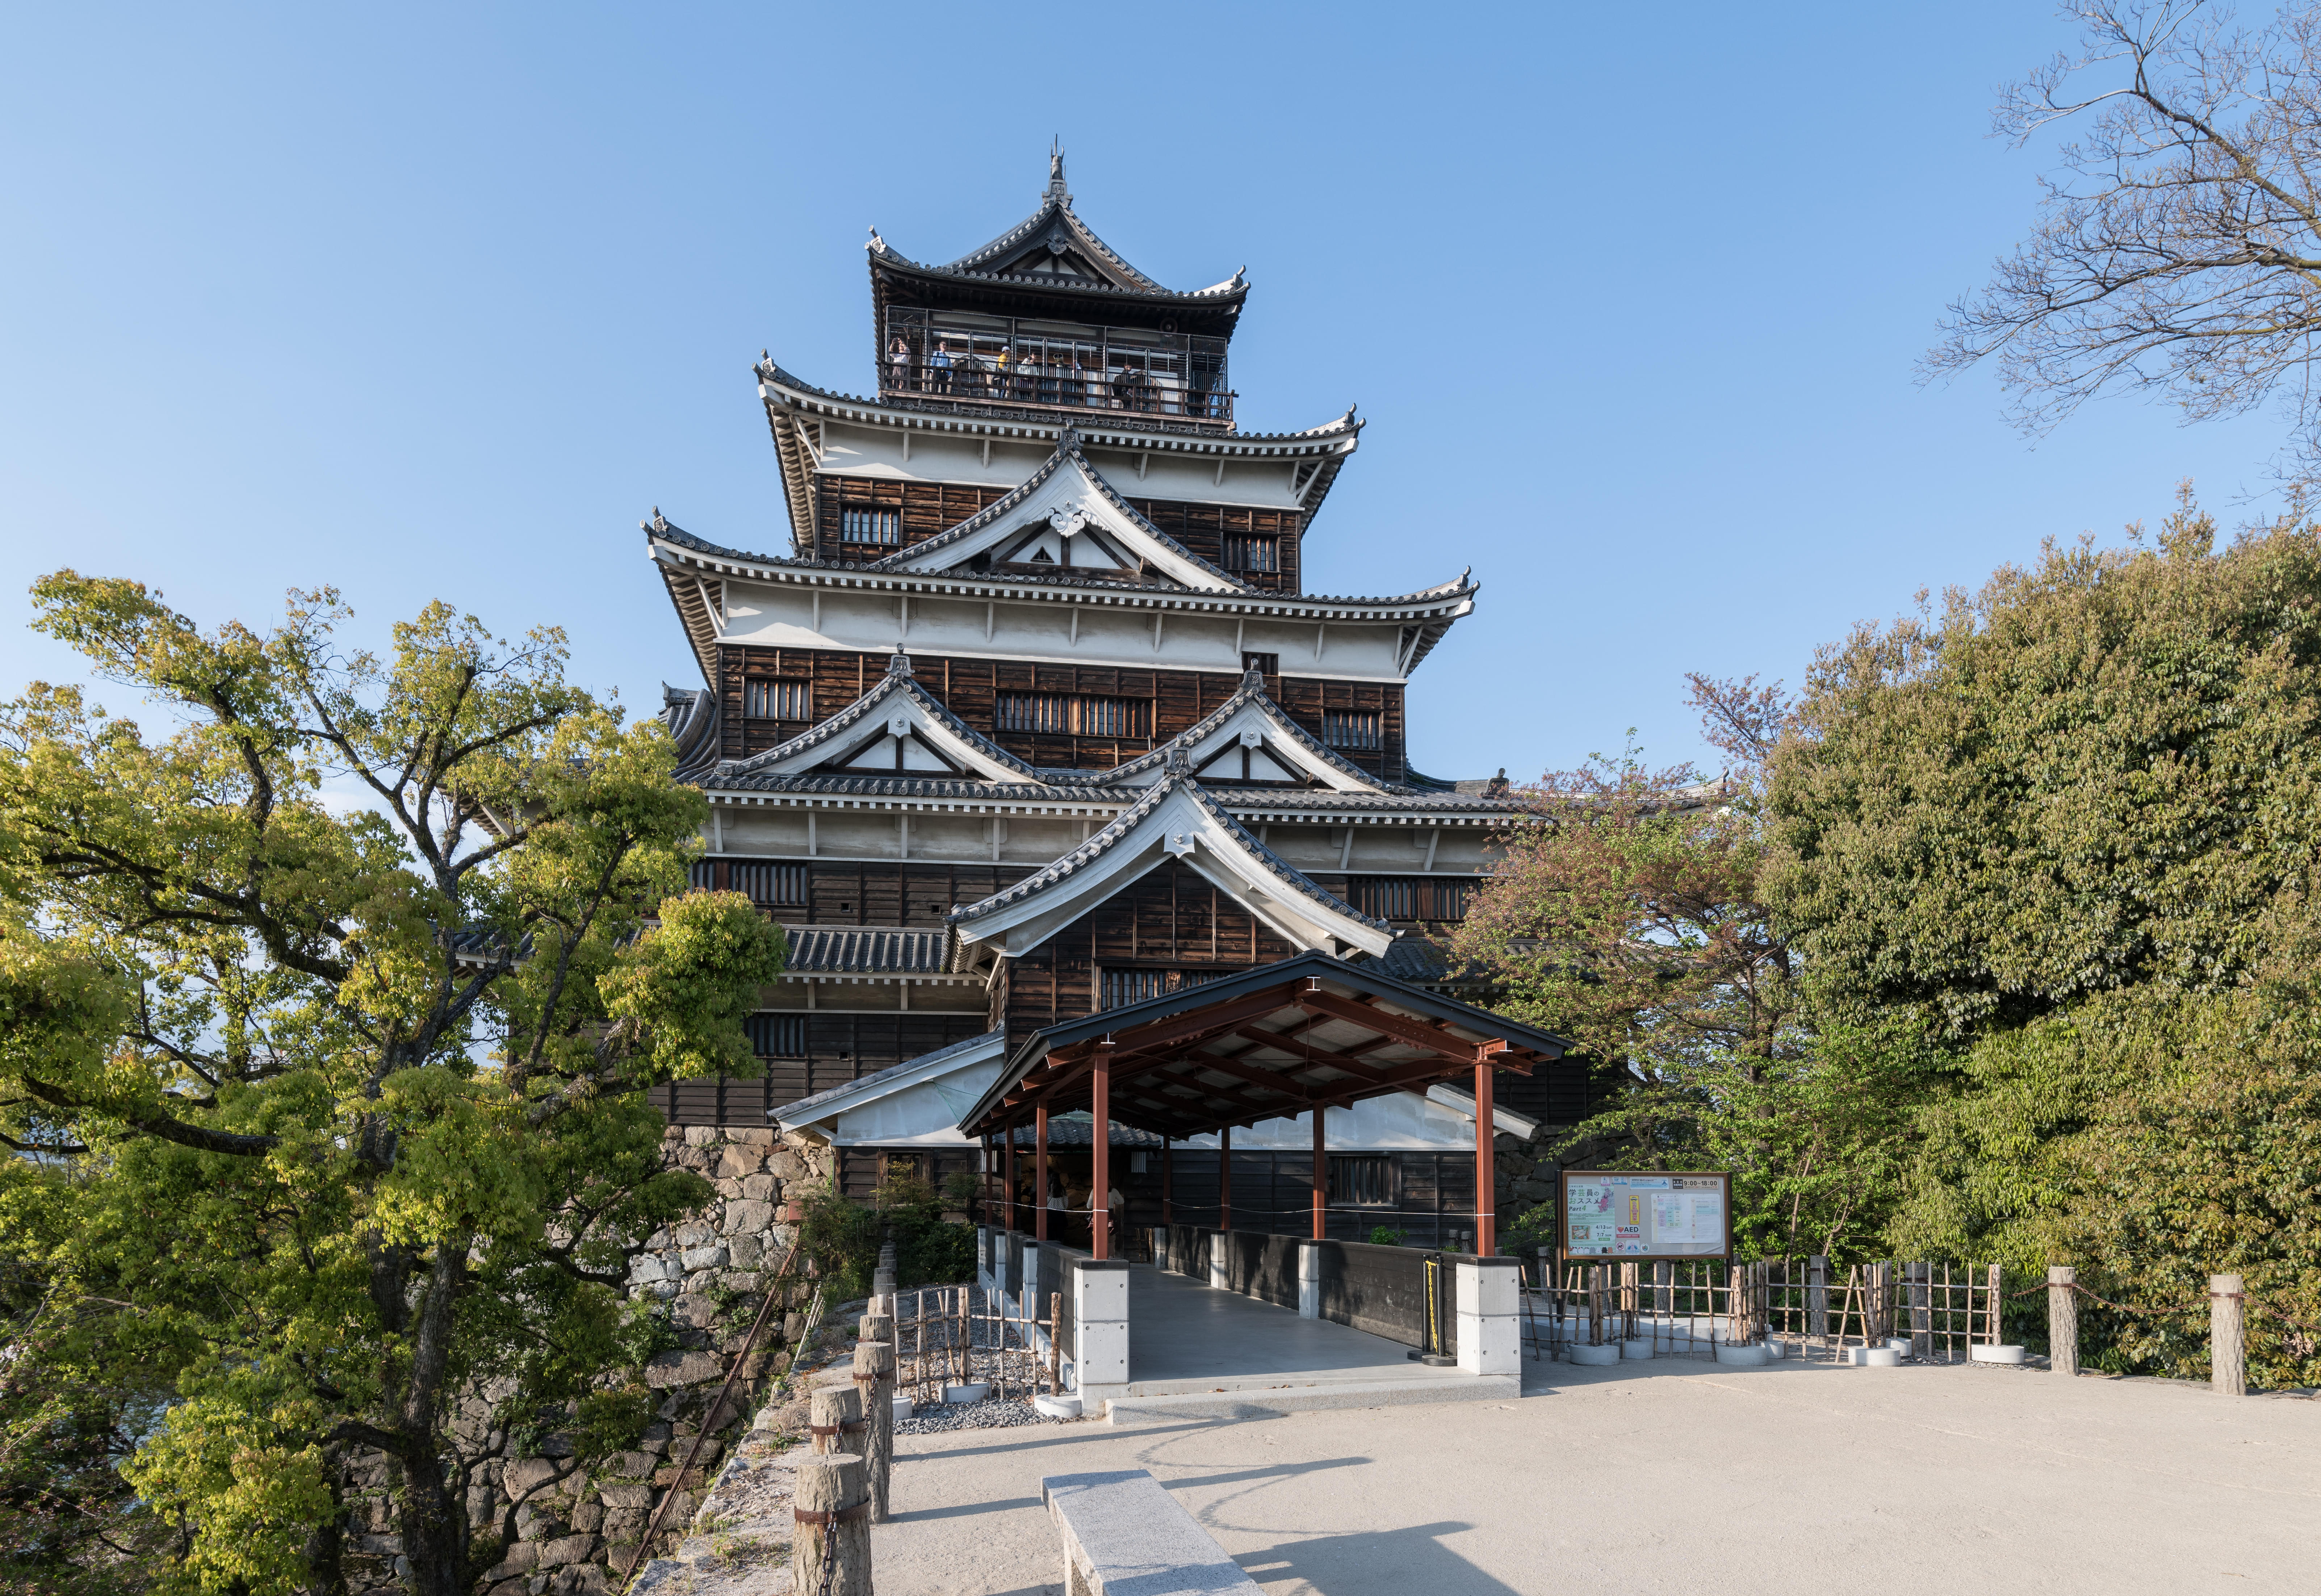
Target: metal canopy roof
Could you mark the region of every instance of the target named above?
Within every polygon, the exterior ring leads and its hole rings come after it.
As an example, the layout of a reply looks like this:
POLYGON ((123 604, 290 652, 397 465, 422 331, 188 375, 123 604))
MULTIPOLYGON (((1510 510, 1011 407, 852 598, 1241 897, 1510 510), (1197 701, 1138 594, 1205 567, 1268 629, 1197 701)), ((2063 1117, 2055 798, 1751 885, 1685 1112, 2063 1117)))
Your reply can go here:
POLYGON ((1534 1063, 1561 1057, 1570 1046, 1564 1039, 1396 980, 1373 967, 1309 953, 1219 980, 1039 1031, 1027 1039, 994 1085, 959 1124, 969 1135, 1002 1135, 1044 1106, 1051 1116, 1093 1108, 1093 1072, 1099 1062, 1108 1066, 1109 1118, 1176 1138, 1210 1132, 1470 1077, 1479 1064, 1527 1074, 1534 1063))

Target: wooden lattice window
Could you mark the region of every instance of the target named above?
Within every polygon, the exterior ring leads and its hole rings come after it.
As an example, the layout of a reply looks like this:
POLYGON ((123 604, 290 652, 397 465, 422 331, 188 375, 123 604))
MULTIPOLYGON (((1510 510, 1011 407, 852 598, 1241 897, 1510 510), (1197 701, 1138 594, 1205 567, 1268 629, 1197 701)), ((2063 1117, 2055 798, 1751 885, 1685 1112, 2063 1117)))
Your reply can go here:
POLYGON ((1102 737, 1133 740, 1150 738, 1153 707, 1148 699, 1050 693, 1002 692, 996 696, 995 722, 998 731, 1102 737))
POLYGON ((901 541, 901 511, 894 508, 844 508, 842 513, 841 536, 842 543, 850 544, 894 545, 901 541))
POLYGON ((744 683, 744 713, 746 718, 802 721, 811 719, 811 682, 804 679, 750 679, 744 683))
POLYGON ((1224 567, 1231 571, 1272 573, 1280 570, 1279 536, 1233 534, 1224 538, 1224 567))
POLYGON ((782 1014, 762 1013, 749 1017, 746 1026, 754 1056, 767 1058, 797 1058, 806 1056, 807 1050, 807 1016, 801 1014, 782 1014))
POLYGON ((1130 968, 1103 970, 1101 984, 1101 1008, 1110 1009, 1214 981, 1236 971, 1228 970, 1201 969, 1130 968))
POLYGON ((1324 715, 1325 744, 1334 749, 1362 751, 1377 751, 1382 747, 1382 715, 1376 710, 1325 709, 1324 715))
POLYGON ((730 866, 731 889, 744 893, 761 907, 804 907, 807 900, 807 867, 802 863, 735 862, 730 866))
POLYGON ((1473 883, 1466 880, 1400 877, 1356 877, 1350 883, 1350 901, 1362 913, 1385 920, 1460 921, 1466 917, 1469 893, 1473 883))
POLYGON ((1328 1158, 1328 1202, 1333 1205, 1356 1207, 1393 1207, 1396 1201, 1393 1159, 1384 1154, 1331 1154, 1328 1158))

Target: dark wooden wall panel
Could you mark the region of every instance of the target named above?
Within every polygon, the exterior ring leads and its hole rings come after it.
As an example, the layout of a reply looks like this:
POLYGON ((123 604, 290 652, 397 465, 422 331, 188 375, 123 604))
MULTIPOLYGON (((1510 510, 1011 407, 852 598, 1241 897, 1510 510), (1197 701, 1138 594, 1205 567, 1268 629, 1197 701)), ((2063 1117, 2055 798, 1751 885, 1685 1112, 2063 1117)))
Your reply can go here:
POLYGON ((1241 970, 1289 957, 1298 950, 1193 871, 1173 860, 1146 874, 1042 944, 1008 963, 1004 1016, 1010 1052, 1033 1031, 1094 1012, 1100 1004, 1096 971, 1105 967, 1241 970))
MULTIPOLYGON (((825 474, 817 477, 817 522, 813 559, 842 563, 868 563, 937 536, 1004 497, 1008 490, 986 485, 906 482, 825 474), (843 515, 850 508, 894 510, 900 514, 900 543, 892 544, 847 543, 842 537, 843 515)), ((1279 545, 1279 571, 1236 571, 1260 591, 1300 592, 1302 512, 1199 503, 1132 498, 1127 501, 1146 518, 1199 557, 1225 569, 1225 535, 1235 533, 1277 537, 1279 545)))
POLYGON ((809 1016, 807 1053, 804 1058, 760 1060, 760 1072, 748 1076, 678 1082, 651 1090, 651 1099, 672 1124, 730 1125, 764 1127, 771 1123, 769 1111, 986 1032, 989 1027, 982 1013, 933 1013, 856 1014, 815 1012, 809 1016))
MULTIPOLYGON (((913 654, 914 671, 920 684, 977 731, 1033 764, 1069 769, 1103 769, 1136 756, 1189 728, 1240 689, 1238 674, 1010 661, 913 654), (996 725, 998 694, 1034 691, 1149 699, 1153 705, 1153 736, 1143 740, 1002 732, 996 725)), ((721 752, 730 759, 764 751, 807 729, 811 723, 744 719, 745 682, 753 676, 811 680, 816 720, 838 714, 875 684, 887 669, 887 653, 728 646, 721 647, 721 752)), ((1351 762, 1390 780, 1406 775, 1402 685, 1275 675, 1267 679, 1268 692, 1290 717, 1317 739, 1325 738, 1327 710, 1370 710, 1380 716, 1380 748, 1338 751, 1351 762)))

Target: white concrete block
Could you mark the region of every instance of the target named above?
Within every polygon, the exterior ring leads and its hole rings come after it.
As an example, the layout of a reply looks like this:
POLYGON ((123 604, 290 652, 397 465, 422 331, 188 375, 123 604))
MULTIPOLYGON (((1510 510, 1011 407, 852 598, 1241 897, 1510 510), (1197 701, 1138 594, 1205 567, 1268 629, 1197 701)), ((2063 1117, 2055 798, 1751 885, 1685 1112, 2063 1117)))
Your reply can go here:
POLYGON ((1208 1270, 1208 1284, 1211 1290, 1224 1290, 1228 1289, 1225 1248, 1226 1245, 1223 1233, 1215 1233, 1211 1236, 1209 1242, 1208 1270))
POLYGON ((1301 1318, 1319 1318, 1321 1307, 1321 1247, 1308 1241, 1299 1247, 1298 1309, 1301 1318))
POLYGON ((1511 1261, 1505 1264, 1460 1263, 1455 1265, 1455 1310, 1461 1315, 1478 1313, 1485 1316, 1511 1315, 1519 1311, 1519 1271, 1511 1261))
POLYGON ((1083 1321, 1075 1327, 1075 1363, 1079 1385, 1084 1391, 1088 1387, 1123 1384, 1128 1380, 1129 1326, 1124 1321, 1090 1323, 1083 1321))
POLYGON ((1521 1373, 1520 1326, 1513 1316, 1459 1316, 1457 1328, 1459 1367, 1470 1374, 1506 1374, 1521 1373))
POLYGON ((1073 1270, 1075 1322, 1081 1325, 1115 1321, 1124 1323, 1128 1317, 1128 1272, 1126 1269, 1073 1270))

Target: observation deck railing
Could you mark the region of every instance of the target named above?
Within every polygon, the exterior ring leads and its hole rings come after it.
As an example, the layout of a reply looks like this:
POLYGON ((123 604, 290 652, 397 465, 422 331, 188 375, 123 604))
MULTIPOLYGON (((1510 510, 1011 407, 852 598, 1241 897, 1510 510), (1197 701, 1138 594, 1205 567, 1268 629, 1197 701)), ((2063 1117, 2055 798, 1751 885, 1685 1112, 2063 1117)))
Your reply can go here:
POLYGON ((1175 378, 1156 378, 1133 370, 1105 371, 1034 362, 1012 362, 1003 367, 981 360, 962 358, 951 363, 887 360, 880 369, 882 393, 956 404, 996 404, 1073 410, 1093 409, 1133 413, 1198 423, 1231 424, 1235 394, 1229 390, 1197 388, 1175 378))

